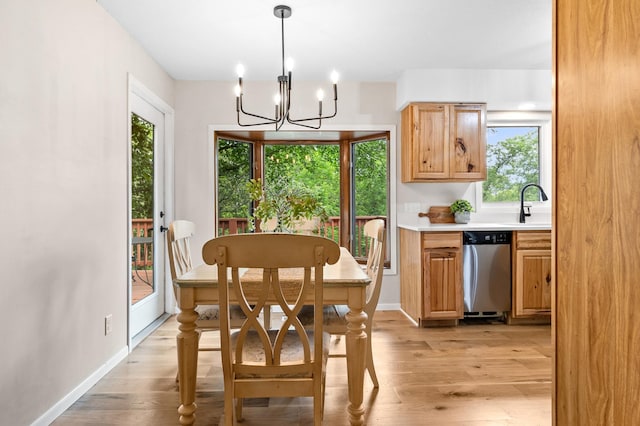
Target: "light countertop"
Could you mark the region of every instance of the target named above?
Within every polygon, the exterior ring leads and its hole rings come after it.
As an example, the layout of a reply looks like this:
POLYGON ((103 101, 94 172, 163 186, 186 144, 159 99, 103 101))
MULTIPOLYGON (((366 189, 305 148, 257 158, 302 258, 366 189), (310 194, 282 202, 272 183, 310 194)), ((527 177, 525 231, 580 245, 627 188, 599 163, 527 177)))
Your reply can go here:
POLYGON ((405 223, 399 222, 397 226, 404 229, 421 232, 457 231, 478 231, 507 230, 551 230, 551 223, 516 223, 499 223, 477 222, 472 221, 466 224, 449 223, 441 224, 432 224, 427 220, 416 223, 405 223))

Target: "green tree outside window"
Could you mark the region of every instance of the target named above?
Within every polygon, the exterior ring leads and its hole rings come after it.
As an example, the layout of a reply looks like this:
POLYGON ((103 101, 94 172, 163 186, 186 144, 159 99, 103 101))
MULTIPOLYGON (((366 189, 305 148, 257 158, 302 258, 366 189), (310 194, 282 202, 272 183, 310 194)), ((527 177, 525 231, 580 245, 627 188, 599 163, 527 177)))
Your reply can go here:
MULTIPOLYGON (((487 131, 487 179, 483 184, 483 202, 515 202, 519 201, 521 187, 528 183, 539 183, 540 176, 539 143, 539 127, 489 127, 487 131)), ((539 201, 539 194, 532 191, 525 194, 525 201, 539 201)))

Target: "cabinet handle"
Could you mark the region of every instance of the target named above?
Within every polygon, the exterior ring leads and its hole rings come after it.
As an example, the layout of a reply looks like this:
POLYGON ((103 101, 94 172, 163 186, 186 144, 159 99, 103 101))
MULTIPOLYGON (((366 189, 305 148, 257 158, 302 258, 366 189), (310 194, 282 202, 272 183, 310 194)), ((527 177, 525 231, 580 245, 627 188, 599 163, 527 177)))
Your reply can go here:
POLYGON ((549 284, 551 283, 551 278, 550 274, 547 274, 546 278, 545 279, 548 285, 549 284))

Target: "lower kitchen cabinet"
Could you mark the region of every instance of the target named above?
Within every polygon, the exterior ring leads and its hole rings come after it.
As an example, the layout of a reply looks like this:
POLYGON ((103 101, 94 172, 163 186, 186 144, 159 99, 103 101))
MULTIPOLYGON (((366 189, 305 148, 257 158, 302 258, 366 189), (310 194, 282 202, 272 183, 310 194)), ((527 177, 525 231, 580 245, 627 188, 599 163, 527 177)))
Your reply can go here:
POLYGON ((456 324, 463 316, 462 269, 462 232, 418 232, 400 228, 400 235, 401 305, 406 314, 421 325, 434 324, 456 324))
POLYGON ((513 282, 512 293, 512 308, 511 317, 518 318, 536 316, 549 316, 551 312, 552 279, 551 274, 552 265, 551 258, 551 231, 518 231, 513 233, 512 250, 512 278, 513 282))

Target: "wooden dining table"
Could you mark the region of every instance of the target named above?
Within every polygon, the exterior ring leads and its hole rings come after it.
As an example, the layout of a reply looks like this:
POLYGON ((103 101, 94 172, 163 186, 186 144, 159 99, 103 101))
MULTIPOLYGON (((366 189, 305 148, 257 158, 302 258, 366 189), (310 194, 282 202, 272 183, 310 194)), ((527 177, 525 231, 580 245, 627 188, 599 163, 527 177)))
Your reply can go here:
MULTIPOLYGON (((346 348, 349 402, 347 408, 350 425, 364 425, 363 393, 367 335, 365 323, 367 316, 362 310, 366 302, 366 287, 370 282, 369 277, 346 248, 341 248, 340 258, 336 264, 324 266, 324 283, 323 296, 325 304, 337 304, 348 305, 350 311, 347 315, 348 329, 346 336, 346 348)), ((203 264, 180 276, 174 280, 177 302, 181 311, 177 317, 179 328, 177 339, 178 368, 180 405, 178 409, 180 424, 189 425, 195 423, 197 406, 195 398, 198 352, 198 340, 195 323, 198 316, 194 309, 199 305, 219 304, 219 296, 216 266, 203 264)), ((260 275, 247 273, 247 279, 260 275)), ((236 292, 229 292, 231 302, 236 292)))

